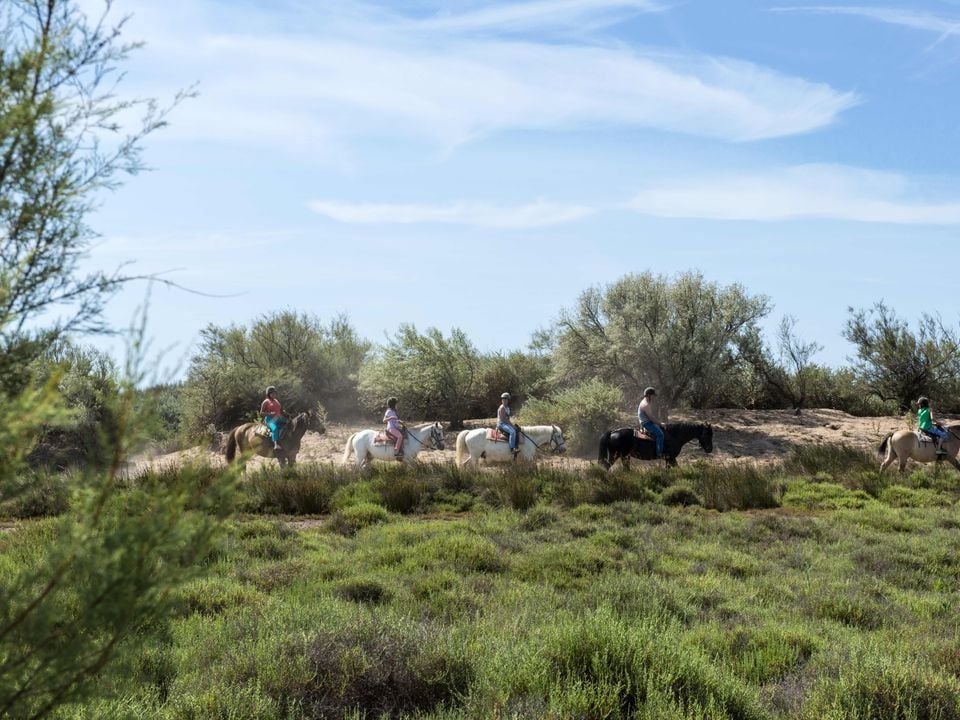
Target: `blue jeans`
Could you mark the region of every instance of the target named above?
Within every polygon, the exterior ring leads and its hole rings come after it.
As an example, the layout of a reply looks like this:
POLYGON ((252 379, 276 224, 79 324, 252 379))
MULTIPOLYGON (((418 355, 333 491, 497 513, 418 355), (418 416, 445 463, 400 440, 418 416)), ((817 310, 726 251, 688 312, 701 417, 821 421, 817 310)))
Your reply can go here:
POLYGON ((665 437, 662 429, 656 424, 651 421, 642 422, 642 428, 656 440, 656 449, 657 457, 659 458, 663 456, 665 437))
POLYGON ((265 418, 264 422, 269 429, 274 443, 279 443, 280 434, 282 425, 284 424, 286 420, 283 416, 269 416, 265 418))
POLYGON ((517 447, 517 442, 518 440, 516 428, 512 425, 500 422, 502 423, 498 423, 498 429, 505 433, 509 439, 509 449, 514 451, 517 447))
POLYGON ((949 433, 935 426, 930 427, 922 430, 927 434, 937 438, 943 439, 948 437, 949 433))

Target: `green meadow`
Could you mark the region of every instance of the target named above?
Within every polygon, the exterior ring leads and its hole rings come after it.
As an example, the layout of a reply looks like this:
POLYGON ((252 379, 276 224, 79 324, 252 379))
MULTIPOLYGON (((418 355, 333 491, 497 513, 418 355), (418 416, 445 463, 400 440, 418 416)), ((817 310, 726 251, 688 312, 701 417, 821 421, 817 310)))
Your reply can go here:
MULTIPOLYGON (((958 476, 945 467, 880 478, 873 458, 845 448, 815 447, 772 466, 693 464, 671 471, 648 468, 625 472, 526 470, 469 474, 448 465, 379 468, 366 474, 327 465, 249 472, 238 482, 235 513, 178 594, 171 622, 141 628, 96 680, 103 698, 57 710, 61 718, 417 718, 752 719, 774 718, 947 719, 960 717, 958 476)), ((24 518, 50 509, 63 489, 37 482, 36 496, 6 511, 22 517, 0 538, 0 577, 42 559, 36 550, 57 527, 58 517, 24 518)))

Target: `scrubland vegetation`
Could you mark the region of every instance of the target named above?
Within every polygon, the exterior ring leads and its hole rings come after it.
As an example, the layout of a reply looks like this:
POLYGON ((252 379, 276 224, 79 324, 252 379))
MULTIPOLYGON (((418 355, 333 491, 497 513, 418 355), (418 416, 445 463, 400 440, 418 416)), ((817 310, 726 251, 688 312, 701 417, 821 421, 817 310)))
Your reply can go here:
MULTIPOLYGON (((470 474, 446 464, 383 468, 368 475, 330 465, 253 471, 236 484, 236 511, 194 567, 195 573, 172 594, 170 620, 141 627, 117 648, 117 659, 93 679, 95 700, 62 706, 57 717, 282 718, 508 718, 952 718, 960 716, 960 640, 957 636, 959 491, 952 471, 932 469, 880 479, 871 458, 854 449, 811 446, 770 467, 696 463, 676 469, 573 473, 547 469, 470 474)), ((2 538, 5 573, 41 562, 44 538, 56 533, 62 518, 23 520, 2 538)), ((141 479, 148 487, 173 484, 179 472, 170 470, 141 479)), ((198 488, 219 483, 218 470, 192 470, 198 488)), ((35 500, 28 508, 55 508, 57 502, 35 500)))

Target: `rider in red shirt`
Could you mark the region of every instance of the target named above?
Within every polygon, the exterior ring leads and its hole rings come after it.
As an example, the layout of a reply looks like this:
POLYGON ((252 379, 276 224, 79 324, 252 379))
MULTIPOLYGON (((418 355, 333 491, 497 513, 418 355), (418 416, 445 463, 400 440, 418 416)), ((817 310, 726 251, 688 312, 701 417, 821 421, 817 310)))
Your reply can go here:
POLYGON ((276 399, 276 389, 273 385, 266 389, 266 397, 263 401, 260 408, 260 414, 263 418, 265 423, 270 430, 274 445, 274 450, 280 450, 282 449, 279 443, 281 428, 285 421, 282 411, 281 403, 276 399))

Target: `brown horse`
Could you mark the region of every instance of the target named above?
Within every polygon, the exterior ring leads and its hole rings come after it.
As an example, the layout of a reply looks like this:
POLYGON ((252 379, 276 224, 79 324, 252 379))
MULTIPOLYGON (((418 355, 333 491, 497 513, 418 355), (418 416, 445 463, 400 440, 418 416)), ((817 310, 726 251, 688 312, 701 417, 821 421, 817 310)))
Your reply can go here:
MULTIPOLYGON (((911 458, 919 462, 926 463, 936 461, 935 445, 932 441, 920 442, 916 432, 908 430, 900 430, 886 436, 878 448, 879 452, 887 452, 880 468, 881 473, 893 463, 895 459, 899 461, 899 471, 903 472, 906 465, 907 459, 911 458)), ((945 428, 949 434, 943 441, 942 447, 946 454, 943 458, 960 471, 960 462, 956 459, 960 450, 960 425, 952 425, 945 428)))
POLYGON ((285 424, 281 438, 281 450, 275 452, 271 438, 259 435, 255 431, 261 423, 246 423, 236 427, 228 434, 225 455, 228 463, 234 462, 238 452, 242 454, 251 452, 262 457, 276 458, 281 466, 294 465, 301 445, 302 438, 308 429, 315 429, 322 435, 325 431, 325 426, 321 418, 310 412, 304 412, 295 416, 285 424))

